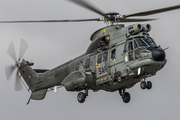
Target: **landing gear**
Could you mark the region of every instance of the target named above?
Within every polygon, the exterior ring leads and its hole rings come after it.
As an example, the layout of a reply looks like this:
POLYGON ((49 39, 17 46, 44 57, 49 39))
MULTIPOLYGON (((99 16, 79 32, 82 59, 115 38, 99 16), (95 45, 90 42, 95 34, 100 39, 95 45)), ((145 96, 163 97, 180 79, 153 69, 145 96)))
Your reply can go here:
POLYGON ((151 89, 152 87, 152 83, 149 81, 147 81, 147 89, 151 89))
POLYGON ((144 81, 142 81, 140 85, 141 89, 145 89, 146 87, 146 82, 144 81))
POLYGON ((147 81, 147 83, 144 81, 142 81, 140 85, 140 87, 144 90, 146 87, 148 90, 152 88, 152 83, 149 81, 147 81))
POLYGON ((146 82, 147 74, 145 74, 144 79, 145 80, 140 83, 141 90, 142 88, 144 90, 146 87, 149 91, 152 87, 152 83, 149 81, 146 82))
POLYGON ((82 92, 78 93, 77 98, 77 99, 79 103, 83 103, 84 102, 86 97, 85 93, 82 92))
POLYGON ((125 94, 122 98, 124 102, 124 103, 128 103, 130 100, 130 94, 127 92, 125 92, 125 94))
POLYGON ((126 90, 124 88, 123 90, 119 90, 119 94, 120 94, 124 103, 129 103, 129 102, 131 98, 129 93, 124 91, 126 90))
POLYGON ((88 95, 88 89, 86 89, 84 94, 83 92, 78 93, 77 98, 77 99, 79 103, 83 103, 88 95))

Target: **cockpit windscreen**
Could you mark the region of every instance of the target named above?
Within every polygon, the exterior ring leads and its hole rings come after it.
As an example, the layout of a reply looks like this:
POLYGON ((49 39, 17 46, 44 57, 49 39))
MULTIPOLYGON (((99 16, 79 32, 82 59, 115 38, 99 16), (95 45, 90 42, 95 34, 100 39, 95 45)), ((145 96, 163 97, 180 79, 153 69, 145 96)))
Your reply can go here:
POLYGON ((141 39, 143 38, 137 38, 135 39, 139 46, 147 46, 146 43, 141 39))
POLYGON ((150 38, 143 38, 144 41, 150 46, 156 46, 156 45, 152 39, 150 38))
POLYGON ((152 39, 153 38, 147 37, 148 38, 142 37, 141 38, 139 37, 137 38, 135 38, 135 40, 139 46, 156 46, 156 45, 152 39))

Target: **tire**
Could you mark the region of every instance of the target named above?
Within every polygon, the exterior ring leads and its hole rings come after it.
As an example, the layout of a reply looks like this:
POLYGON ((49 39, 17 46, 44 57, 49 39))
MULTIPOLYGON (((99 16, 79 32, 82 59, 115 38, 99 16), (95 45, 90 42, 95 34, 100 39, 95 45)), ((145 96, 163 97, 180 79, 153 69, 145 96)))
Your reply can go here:
POLYGON ((147 89, 149 89, 149 91, 152 87, 152 83, 149 81, 147 81, 147 89))
POLYGON ((78 93, 77 98, 77 99, 79 103, 83 103, 84 102, 86 97, 85 93, 82 92, 78 93))
POLYGON ((129 103, 129 102, 131 98, 129 93, 127 92, 126 91, 123 97, 123 102, 125 103, 129 103))
POLYGON ((142 81, 140 85, 141 89, 143 89, 143 91, 146 87, 147 86, 145 81, 142 81))

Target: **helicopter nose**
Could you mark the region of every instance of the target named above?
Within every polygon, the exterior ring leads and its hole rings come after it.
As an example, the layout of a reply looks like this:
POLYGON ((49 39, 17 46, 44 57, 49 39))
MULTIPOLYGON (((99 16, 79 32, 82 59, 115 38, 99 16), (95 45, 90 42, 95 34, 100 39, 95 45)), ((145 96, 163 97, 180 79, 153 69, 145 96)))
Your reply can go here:
POLYGON ((152 49, 151 50, 153 59, 156 61, 164 61, 165 59, 165 55, 166 57, 165 52, 163 49, 158 48, 154 48, 152 49))

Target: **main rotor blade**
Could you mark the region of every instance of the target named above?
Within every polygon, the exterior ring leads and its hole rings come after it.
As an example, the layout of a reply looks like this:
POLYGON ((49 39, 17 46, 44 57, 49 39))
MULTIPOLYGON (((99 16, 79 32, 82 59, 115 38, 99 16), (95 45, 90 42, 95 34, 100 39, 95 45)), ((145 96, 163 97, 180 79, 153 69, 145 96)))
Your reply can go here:
POLYGON ((7 52, 10 56, 10 58, 11 56, 14 61, 18 60, 17 59, 15 50, 14 43, 12 41, 8 48, 7 52))
POLYGON ((106 17, 104 12, 103 12, 97 8, 93 5, 86 1, 86 2, 82 0, 67 0, 73 2, 87 9, 89 9, 89 10, 99 14, 105 17, 106 17))
POLYGON ((122 15, 126 18, 128 17, 139 16, 146 16, 160 13, 169 11, 173 10, 180 9, 180 5, 175 5, 177 6, 173 6, 159 9, 152 10, 143 12, 136 13, 127 15, 122 15))
POLYGON ((19 72, 17 71, 16 75, 15 86, 15 90, 18 91, 22 90, 23 89, 21 81, 19 77, 19 72))
POLYGON ((158 20, 156 19, 119 19, 118 22, 142 22, 149 21, 158 20))
POLYGON ((96 19, 84 19, 70 20, 32 20, 18 21, 0 21, 0 23, 38 23, 45 22, 43 23, 48 22, 79 22, 92 21, 100 21, 100 19, 98 18, 94 18, 96 19))
POLYGON ((9 80, 12 74, 15 69, 15 66, 13 65, 9 65, 11 66, 6 66, 5 69, 6 77, 9 82, 9 80))
POLYGON ((27 50, 28 46, 27 42, 25 40, 21 39, 20 46, 19 56, 19 60, 21 60, 27 50))

